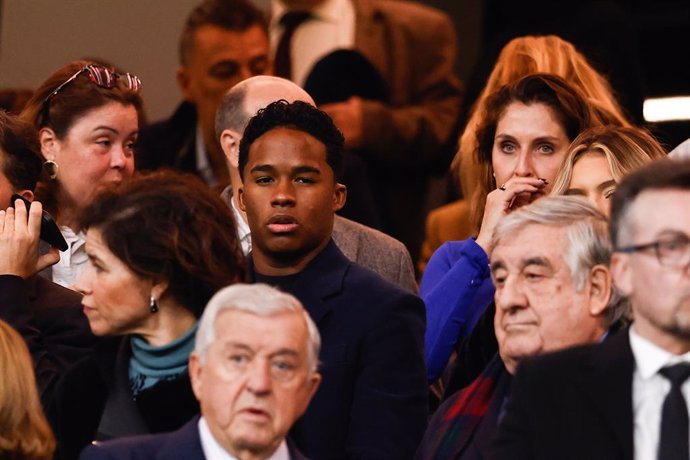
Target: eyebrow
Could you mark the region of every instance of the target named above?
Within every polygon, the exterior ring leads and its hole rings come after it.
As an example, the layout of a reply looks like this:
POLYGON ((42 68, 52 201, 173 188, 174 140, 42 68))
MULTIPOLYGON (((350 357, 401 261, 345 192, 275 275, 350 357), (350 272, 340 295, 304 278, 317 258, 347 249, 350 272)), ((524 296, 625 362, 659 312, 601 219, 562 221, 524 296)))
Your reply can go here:
POLYGON ((98 126, 94 128, 93 131, 104 130, 109 131, 115 134, 119 134, 118 130, 108 126, 98 126))
POLYGON ((499 260, 490 264, 490 270, 492 273, 500 269, 504 269, 506 268, 504 262, 499 260))
POLYGON ((597 188, 599 190, 603 190, 608 188, 612 186, 616 186, 617 184, 615 180, 611 179, 611 180, 606 181, 598 185, 597 188))
MULTIPOLYGON (((303 165, 292 168, 292 174, 298 174, 309 173, 314 174, 321 175, 321 170, 317 168, 310 166, 303 165)), ((273 165, 267 164, 261 164, 255 166, 251 168, 250 172, 272 172, 276 169, 273 165)))
POLYGON ((522 269, 534 265, 543 267, 548 268, 552 268, 552 265, 549 260, 543 257, 532 257, 522 261, 521 266, 522 269))

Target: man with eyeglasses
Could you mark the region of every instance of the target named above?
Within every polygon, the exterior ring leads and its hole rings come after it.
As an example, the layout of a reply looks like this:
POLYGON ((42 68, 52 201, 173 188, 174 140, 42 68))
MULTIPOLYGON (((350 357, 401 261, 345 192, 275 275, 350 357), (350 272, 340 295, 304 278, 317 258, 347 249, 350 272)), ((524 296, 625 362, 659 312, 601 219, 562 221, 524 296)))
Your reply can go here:
POLYGON ((511 399, 491 458, 528 459, 564 458, 649 459, 670 460, 690 458, 690 434, 687 399, 690 393, 690 249, 690 161, 658 160, 623 179, 613 197, 610 228, 614 250, 611 269, 615 284, 631 305, 634 321, 630 328, 598 346, 589 346, 545 356, 521 364, 513 383, 511 399))

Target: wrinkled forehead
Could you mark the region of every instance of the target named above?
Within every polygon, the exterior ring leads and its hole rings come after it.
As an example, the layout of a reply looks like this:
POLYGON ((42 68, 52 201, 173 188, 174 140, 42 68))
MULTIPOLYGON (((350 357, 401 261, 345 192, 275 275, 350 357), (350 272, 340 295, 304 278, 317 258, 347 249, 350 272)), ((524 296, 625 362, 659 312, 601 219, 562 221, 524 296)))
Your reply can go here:
POLYGON ((554 266, 564 263, 564 255, 568 249, 568 239, 565 227, 532 223, 528 223, 507 230, 499 240, 493 249, 490 256, 490 264, 492 268, 496 266, 521 268, 531 261, 541 261, 554 266))

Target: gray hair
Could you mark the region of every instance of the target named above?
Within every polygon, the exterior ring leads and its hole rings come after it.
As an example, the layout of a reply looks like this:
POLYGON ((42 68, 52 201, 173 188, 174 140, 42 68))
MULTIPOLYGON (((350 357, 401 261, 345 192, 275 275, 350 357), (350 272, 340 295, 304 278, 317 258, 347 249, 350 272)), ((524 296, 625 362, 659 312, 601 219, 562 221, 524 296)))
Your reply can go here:
POLYGON ((311 372, 316 372, 318 365, 318 360, 321 344, 320 335, 316 326, 308 313, 297 298, 290 294, 282 292, 275 288, 263 283, 249 284, 237 283, 219 290, 208 303, 200 320, 195 340, 195 352, 202 363, 204 362, 206 350, 215 341, 215 321, 220 313, 227 310, 245 312, 264 317, 268 317, 285 313, 301 313, 305 320, 309 336, 308 357, 311 372))
MULTIPOLYGON (((564 257, 573 277, 576 291, 583 289, 593 267, 597 265, 610 266, 612 247, 609 236, 607 218, 584 198, 572 196, 548 196, 540 199, 511 213, 498 223, 492 236, 492 247, 496 247, 502 238, 518 231, 531 224, 535 224, 563 228, 569 242, 564 257)), ((616 292, 613 286, 608 308, 608 326, 617 321, 628 313, 628 304, 616 292)))

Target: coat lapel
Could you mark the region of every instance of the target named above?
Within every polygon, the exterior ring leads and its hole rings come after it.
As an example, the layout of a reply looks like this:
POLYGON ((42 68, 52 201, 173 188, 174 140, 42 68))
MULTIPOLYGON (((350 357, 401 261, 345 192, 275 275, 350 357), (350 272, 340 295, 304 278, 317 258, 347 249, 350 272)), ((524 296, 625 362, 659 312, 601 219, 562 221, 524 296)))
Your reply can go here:
POLYGON ((601 415, 615 435, 624 458, 633 459, 633 421, 632 398, 632 380, 634 368, 634 359, 629 342, 628 330, 624 329, 606 340, 601 346, 597 353, 593 353, 588 361, 584 363, 583 372, 579 373, 579 384, 593 402, 601 415))

